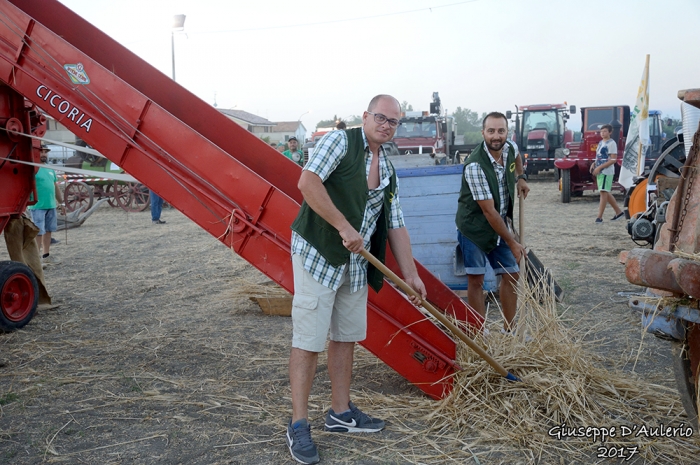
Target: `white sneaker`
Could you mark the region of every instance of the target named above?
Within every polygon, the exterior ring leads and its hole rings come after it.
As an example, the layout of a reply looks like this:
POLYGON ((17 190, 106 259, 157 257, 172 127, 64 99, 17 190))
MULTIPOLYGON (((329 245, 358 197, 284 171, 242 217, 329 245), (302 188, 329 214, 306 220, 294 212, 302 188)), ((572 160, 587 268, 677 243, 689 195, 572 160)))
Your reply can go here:
MULTIPOLYGON (((500 329, 501 334, 507 335, 515 337, 515 333, 511 332, 512 331, 507 331, 503 328, 500 329)), ((524 342, 527 343, 534 341, 532 340, 534 339, 530 336, 526 334, 524 336, 524 342)))

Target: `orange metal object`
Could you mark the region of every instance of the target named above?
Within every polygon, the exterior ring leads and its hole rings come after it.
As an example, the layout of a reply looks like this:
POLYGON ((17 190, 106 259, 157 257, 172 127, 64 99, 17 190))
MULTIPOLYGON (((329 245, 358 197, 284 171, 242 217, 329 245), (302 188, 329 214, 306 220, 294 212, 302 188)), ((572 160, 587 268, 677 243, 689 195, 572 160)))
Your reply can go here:
POLYGON ((630 196, 628 206, 629 215, 632 219, 636 215, 645 212, 647 208, 647 202, 646 198, 647 194, 647 179, 644 179, 636 185, 630 196))
MULTIPOLYGON (((130 52, 55 0, 0 0, 0 11, 5 19, 0 24, 0 79, 62 123, 78 136, 156 192, 168 202, 287 290, 293 292, 290 252, 291 224, 297 213, 302 199, 296 185, 300 172, 298 166, 130 52)), ((451 376, 455 371, 455 342, 407 301, 401 293, 388 284, 378 293, 370 292, 368 306, 368 336, 363 345, 432 398, 441 398, 451 389, 451 376)), ((430 301, 462 322, 480 327, 483 319, 421 265, 417 264, 420 275, 427 287, 430 301)), ((391 254, 386 262, 390 269, 399 272, 391 254)))

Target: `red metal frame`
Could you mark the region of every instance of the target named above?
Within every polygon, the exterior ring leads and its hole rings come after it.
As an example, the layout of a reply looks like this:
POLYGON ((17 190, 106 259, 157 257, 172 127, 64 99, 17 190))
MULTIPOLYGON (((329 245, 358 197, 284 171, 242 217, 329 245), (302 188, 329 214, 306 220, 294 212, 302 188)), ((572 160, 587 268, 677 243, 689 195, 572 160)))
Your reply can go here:
MULTIPOLYGON (((290 252, 291 224, 303 199, 296 186, 300 171, 298 166, 127 50, 55 0, 0 0, 0 10, 6 19, 0 23, 0 79, 62 123, 78 136, 156 192, 168 202, 287 290, 293 292, 290 252), (64 65, 80 66, 89 79, 89 84, 74 84, 69 78, 64 65)), ((451 388, 451 375, 455 369, 455 342, 409 303, 398 290, 387 284, 379 294, 370 292, 368 307, 368 336, 363 345, 431 397, 440 398, 451 388)), ((460 320, 475 325, 481 325, 481 318, 434 276, 418 263, 420 274, 429 290, 430 300, 460 320)), ((386 264, 394 270, 399 270, 391 254, 386 264)))
POLYGON ((16 217, 24 211, 29 203, 30 194, 35 191, 34 176, 37 170, 35 167, 11 161, 16 160, 26 162, 39 162, 39 141, 34 141, 19 134, 15 135, 8 131, 16 131, 20 133, 30 133, 35 136, 40 137, 46 133, 45 117, 40 114, 37 108, 9 87, 0 85, 0 127, 6 130, 0 133, 0 156, 12 160, 0 160, 0 184, 2 191, 0 197, 0 232, 11 218, 16 217))

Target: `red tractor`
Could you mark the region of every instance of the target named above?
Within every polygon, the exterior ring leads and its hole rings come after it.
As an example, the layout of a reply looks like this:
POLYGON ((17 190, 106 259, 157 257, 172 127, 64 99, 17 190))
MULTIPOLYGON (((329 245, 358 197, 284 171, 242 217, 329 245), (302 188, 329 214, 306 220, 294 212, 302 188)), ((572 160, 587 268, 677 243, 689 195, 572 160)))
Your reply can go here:
MULTIPOLYGON (((613 189, 625 193, 626 189, 617 182, 630 124, 630 106, 607 106, 605 107, 590 107, 581 109, 582 125, 582 137, 580 141, 567 144, 569 154, 555 161, 555 167, 559 170, 561 199, 562 203, 568 203, 571 197, 581 196, 585 190, 597 190, 597 185, 596 181, 589 171, 591 165, 595 160, 598 143, 602 139, 599 132, 603 124, 610 124, 613 128, 612 139, 616 141, 618 148, 618 155, 615 170, 613 189)), ((645 172, 648 172, 658 158, 662 147, 664 135, 661 131, 661 112, 652 110, 649 114, 648 122, 650 131, 651 145, 645 160, 645 172)))
MULTIPOLYGON (((569 153, 565 146, 573 141, 573 132, 565 127, 570 114, 576 114, 576 106, 569 107, 565 104, 552 104, 530 105, 516 108, 515 133, 514 140, 523 154, 527 175, 536 174, 540 171, 547 171, 554 168, 555 159, 563 157, 569 153)), ((505 116, 510 120, 513 114, 509 110, 505 116)))
MULTIPOLYGON (((603 124, 610 124, 614 127, 611 138, 616 141, 618 148, 618 158, 615 167, 615 180, 617 180, 621 163, 630 122, 630 106, 609 106, 607 107, 597 107, 581 108, 582 130, 581 141, 568 143, 569 154, 562 158, 557 159, 554 164, 559 171, 560 182, 561 200, 564 204, 570 202, 571 196, 577 197, 582 195, 585 190, 593 190, 597 189, 596 181, 589 171, 591 165, 595 160, 597 146, 601 139, 599 131, 603 124)), ((613 188, 624 192, 624 188, 616 182, 613 188)))

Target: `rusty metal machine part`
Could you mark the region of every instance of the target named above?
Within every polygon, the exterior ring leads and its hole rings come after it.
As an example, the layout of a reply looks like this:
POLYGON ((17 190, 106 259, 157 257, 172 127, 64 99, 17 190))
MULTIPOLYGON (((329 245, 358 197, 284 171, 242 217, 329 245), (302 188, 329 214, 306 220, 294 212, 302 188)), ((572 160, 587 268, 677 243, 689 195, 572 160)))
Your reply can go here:
MULTIPOLYGON (((690 259, 700 252, 700 183, 697 172, 700 168, 700 131, 696 126, 693 138, 683 136, 686 148, 691 145, 685 162, 681 168, 679 182, 665 213, 665 221, 652 250, 635 249, 629 252, 626 261, 626 273, 628 280, 632 283, 647 287, 647 296, 672 296, 677 298, 678 305, 651 309, 659 315, 681 322, 681 328, 673 334, 683 339, 675 347, 675 373, 683 403, 689 416, 697 425, 698 403, 698 379, 700 368, 700 290, 700 261, 690 259)), ((700 89, 679 91, 679 99, 700 109, 700 89)), ((642 308, 649 304, 629 302, 632 307, 642 308)))

